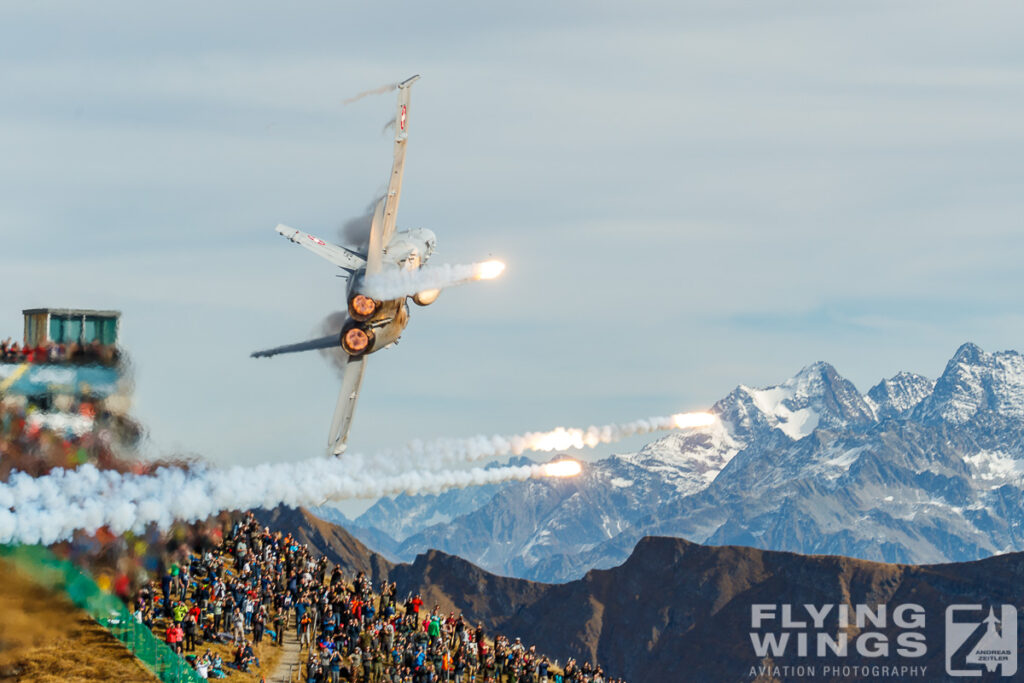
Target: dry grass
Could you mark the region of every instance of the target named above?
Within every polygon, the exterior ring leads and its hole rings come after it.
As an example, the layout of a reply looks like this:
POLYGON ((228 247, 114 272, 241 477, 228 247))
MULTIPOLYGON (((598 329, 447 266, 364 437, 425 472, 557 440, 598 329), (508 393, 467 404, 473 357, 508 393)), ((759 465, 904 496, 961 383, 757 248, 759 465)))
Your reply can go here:
MULTIPOLYGON (((283 652, 283 648, 274 646, 269 634, 265 634, 262 642, 258 645, 253 645, 253 650, 260 662, 260 667, 250 667, 250 671, 246 673, 228 667, 229 677, 231 681, 260 681, 260 677, 265 676, 268 680, 274 672, 283 652)), ((235 653, 235 647, 229 644, 213 643, 197 643, 195 653, 188 652, 184 654, 190 654, 200 655, 207 649, 221 657, 225 665, 234 661, 235 653)), ((164 620, 160 619, 157 623, 165 626, 164 620)), ((157 634, 161 633, 163 629, 157 628, 157 634)))
POLYGON ((0 681, 26 681, 49 683, 98 681, 151 682, 157 681, 124 646, 63 595, 42 588, 5 561, 0 561, 0 681))

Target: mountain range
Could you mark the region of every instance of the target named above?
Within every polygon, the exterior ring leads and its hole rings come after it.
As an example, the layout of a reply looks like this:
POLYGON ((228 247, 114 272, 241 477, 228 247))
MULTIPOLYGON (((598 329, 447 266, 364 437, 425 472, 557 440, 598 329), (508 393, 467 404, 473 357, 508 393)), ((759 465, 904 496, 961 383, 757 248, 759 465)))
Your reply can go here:
POLYGON ((972 344, 962 345, 936 380, 904 371, 862 393, 826 362, 816 362, 779 385, 757 388, 740 385, 711 408, 719 420, 710 427, 670 433, 633 454, 615 455, 585 466, 582 476, 566 480, 536 480, 443 493, 382 499, 353 522, 329 507, 316 513, 346 526, 359 538, 392 559, 409 561, 429 549, 441 549, 497 574, 550 582, 577 580, 591 569, 618 566, 644 536, 671 536, 709 545, 737 545, 810 554, 846 555, 867 560, 916 564, 966 561, 1024 549, 1024 356, 1014 351, 988 353, 972 344))
MULTIPOLYGON (((798 679, 822 681, 885 680, 958 680, 946 674, 946 646, 951 637, 946 622, 946 608, 956 604, 982 606, 963 613, 969 620, 961 647, 953 646, 952 667, 981 674, 980 665, 970 663, 970 655, 986 632, 985 614, 991 607, 1005 620, 1004 604, 1020 608, 1020 586, 1024 576, 1024 552, 974 562, 923 567, 871 562, 836 556, 811 556, 732 546, 701 546, 679 538, 649 537, 642 539, 619 567, 590 571, 575 581, 551 584, 494 575, 460 558, 434 549, 418 555, 412 563, 395 564, 369 550, 343 530, 304 511, 281 508, 256 513, 264 524, 291 534, 351 572, 366 571, 375 581, 396 581, 400 598, 419 592, 427 606, 459 612, 491 633, 498 632, 537 646, 539 651, 563 663, 569 658, 600 663, 610 674, 634 681, 773 681, 798 679), (832 641, 849 640, 844 654, 816 651, 823 636, 832 641), (818 628, 808 616, 807 605, 824 615, 818 628), (810 655, 799 654, 799 633, 808 638, 810 655)), ((1020 655, 1014 655, 1011 666, 1016 671, 1020 655)))

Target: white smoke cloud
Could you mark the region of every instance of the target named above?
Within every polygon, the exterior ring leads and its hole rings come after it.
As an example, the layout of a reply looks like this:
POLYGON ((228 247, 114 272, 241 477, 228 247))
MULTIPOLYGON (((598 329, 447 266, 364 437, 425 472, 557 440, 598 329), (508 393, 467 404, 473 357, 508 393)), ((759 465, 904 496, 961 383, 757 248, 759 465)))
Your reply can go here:
POLYGON ((470 264, 427 266, 413 270, 392 269, 373 275, 365 277, 362 285, 361 292, 375 299, 382 300, 389 300, 413 295, 421 291, 444 288, 494 276, 488 270, 495 261, 470 264))
POLYGON ((15 471, 6 483, 0 484, 0 543, 52 543, 70 538, 77 529, 90 532, 107 525, 113 533, 140 532, 151 523, 164 530, 179 521, 190 522, 205 519, 223 510, 319 505, 329 500, 372 498, 400 493, 431 493, 453 488, 569 474, 567 468, 536 465, 483 468, 447 469, 452 465, 464 466, 476 460, 520 454, 527 451, 546 452, 586 448, 656 431, 709 426, 716 418, 708 413, 689 413, 586 428, 564 428, 518 435, 415 441, 403 449, 378 453, 373 457, 318 458, 297 462, 221 468, 201 464, 190 468, 163 466, 150 475, 124 474, 87 464, 73 470, 56 469, 41 478, 15 471))
POLYGON ((438 492, 447 489, 547 476, 543 465, 445 471, 418 469, 387 476, 355 470, 349 461, 318 458, 300 462, 225 468, 201 467, 188 470, 177 467, 160 468, 152 475, 122 474, 112 471, 101 471, 88 463, 75 470, 56 470, 38 479, 23 473, 14 473, 6 484, 0 485, 0 543, 52 543, 70 538, 76 530, 93 531, 107 525, 113 533, 140 532, 151 522, 164 530, 179 521, 190 522, 204 519, 221 511, 262 507, 319 505, 328 500, 371 498, 400 493, 438 492))

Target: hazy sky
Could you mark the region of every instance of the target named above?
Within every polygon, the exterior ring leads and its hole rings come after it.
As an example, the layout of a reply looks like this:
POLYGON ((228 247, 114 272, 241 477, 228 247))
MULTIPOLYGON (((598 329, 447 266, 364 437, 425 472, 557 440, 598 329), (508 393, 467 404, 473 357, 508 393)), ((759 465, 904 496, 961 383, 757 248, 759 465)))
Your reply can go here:
POLYGON ((315 3, 6 3, 0 9, 0 336, 20 336, 22 307, 63 306, 121 309, 123 338, 137 365, 136 412, 151 429, 151 453, 197 452, 222 463, 298 459, 322 453, 339 382, 318 354, 252 361, 249 351, 307 338, 327 313, 343 307, 344 285, 330 265, 278 237, 273 227, 281 221, 329 239, 383 190, 390 166, 390 137, 381 132, 394 107, 393 93, 342 105, 352 94, 417 73, 399 227, 429 227, 439 235, 437 262, 468 262, 494 255, 509 263, 504 279, 446 291, 431 308, 417 309, 399 347, 371 357, 351 439, 352 450, 370 451, 420 437, 500 433, 626 420, 708 406, 738 384, 778 383, 815 359, 830 361, 862 390, 903 368, 936 376, 959 344, 970 339, 988 350, 1023 347, 1024 171, 1024 6, 1016 2, 709 2, 375 3, 370 7, 315 3))

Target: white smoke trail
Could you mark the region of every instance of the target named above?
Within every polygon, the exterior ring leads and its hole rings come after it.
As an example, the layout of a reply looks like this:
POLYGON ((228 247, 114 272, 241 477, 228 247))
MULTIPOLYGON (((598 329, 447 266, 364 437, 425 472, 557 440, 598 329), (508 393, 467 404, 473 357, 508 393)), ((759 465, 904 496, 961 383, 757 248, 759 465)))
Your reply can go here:
POLYGON ((343 460, 318 458, 300 462, 224 468, 202 467, 190 470, 174 467, 159 468, 153 475, 122 474, 85 465, 75 470, 56 470, 38 479, 23 473, 14 473, 7 483, 0 485, 0 543, 51 543, 68 539, 77 530, 92 532, 106 525, 115 535, 129 531, 142 532, 151 522, 164 530, 176 521, 193 522, 226 510, 242 510, 260 507, 319 505, 328 500, 376 497, 400 493, 438 492, 444 489, 559 475, 559 470, 540 465, 446 471, 416 469, 385 477, 369 472, 354 472, 352 464, 343 460))
POLYGON ((106 525, 114 533, 142 532, 151 522, 164 530, 177 521, 190 522, 205 519, 221 511, 321 504, 328 500, 377 497, 399 493, 427 493, 452 488, 548 476, 570 476, 579 470, 564 466, 536 465, 448 470, 446 465, 463 465, 482 458, 515 455, 528 451, 549 451, 588 448, 655 431, 712 425, 717 418, 707 413, 688 413, 624 423, 514 435, 412 442, 404 449, 376 454, 372 459, 354 455, 341 459, 317 458, 299 462, 218 468, 201 465, 188 470, 178 467, 161 467, 152 475, 124 474, 86 464, 74 470, 57 469, 40 478, 17 472, 0 486, 0 543, 20 542, 48 544, 70 538, 76 530, 94 531, 106 525))
POLYGON ((440 289, 472 281, 497 277, 504 270, 504 265, 496 261, 488 261, 483 263, 433 266, 427 266, 413 270, 395 269, 368 276, 363 281, 361 292, 372 298, 380 300, 390 300, 412 295, 427 290, 440 289))
POLYGON ((354 465, 362 471, 372 471, 382 474, 411 467, 438 469, 480 460, 521 454, 528 451, 547 452, 593 448, 600 444, 614 443, 630 437, 661 431, 712 426, 717 419, 712 413, 694 412, 642 419, 622 424, 591 426, 585 429, 560 427, 546 432, 530 432, 518 435, 502 436, 479 436, 468 438, 450 438, 427 441, 414 440, 403 448, 380 452, 371 458, 355 455, 351 456, 354 465))
POLYGON ((364 91, 343 101, 343 105, 347 106, 363 98, 371 95, 388 93, 397 89, 398 85, 397 83, 391 83, 372 89, 364 91))

